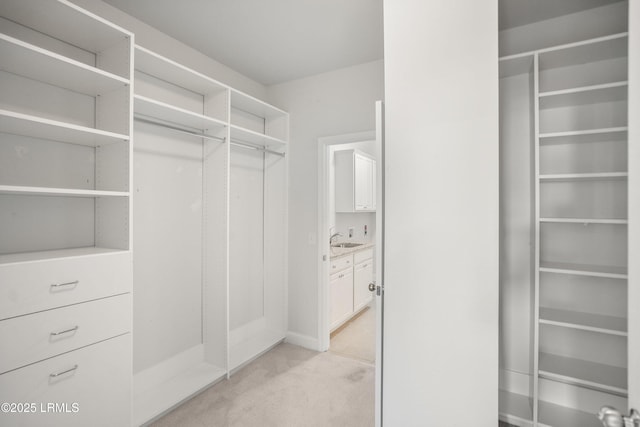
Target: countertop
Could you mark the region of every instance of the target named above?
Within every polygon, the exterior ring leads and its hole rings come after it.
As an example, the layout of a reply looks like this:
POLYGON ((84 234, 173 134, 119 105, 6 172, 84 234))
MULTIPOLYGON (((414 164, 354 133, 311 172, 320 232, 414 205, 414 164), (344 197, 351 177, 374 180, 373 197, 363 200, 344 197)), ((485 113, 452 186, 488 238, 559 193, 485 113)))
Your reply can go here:
MULTIPOLYGON (((375 246, 375 242, 366 242, 361 245, 356 247, 348 248, 330 247, 330 258, 331 260, 360 251, 367 249, 373 248, 375 246)), ((361 243, 359 242, 348 242, 351 243, 361 243)), ((347 243, 345 242, 339 242, 342 243, 347 243)))

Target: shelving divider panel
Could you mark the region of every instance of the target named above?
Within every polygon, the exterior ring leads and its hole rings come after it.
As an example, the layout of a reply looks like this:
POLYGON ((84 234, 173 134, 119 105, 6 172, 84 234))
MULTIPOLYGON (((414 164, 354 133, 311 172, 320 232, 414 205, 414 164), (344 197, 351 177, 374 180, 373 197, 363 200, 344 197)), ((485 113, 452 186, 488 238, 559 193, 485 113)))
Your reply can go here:
POLYGON ((124 87, 131 82, 127 79, 46 50, 0 33, 0 56, 4 59, 0 67, 4 71, 23 76, 28 78, 88 95, 94 96, 115 90, 124 87))
POLYGON ((63 41, 91 52, 99 52, 117 44, 125 38, 131 36, 130 32, 102 18, 83 9, 67 0, 53 0, 49 1, 33 0, 22 0, 18 2, 12 2, 4 1, 0 2, 0 15, 31 28, 36 28, 41 32, 63 41), (73 22, 73 25, 64 25, 65 22, 73 22))
POLYGON ((0 109, 0 132, 7 133, 80 145, 93 147, 125 141, 129 141, 129 136, 54 120, 34 116, 0 109))
POLYGON ((545 324, 607 334, 621 336, 627 336, 627 319, 611 316, 557 309, 544 307, 540 307, 540 323, 545 324))
POLYGON ((227 90, 227 86, 201 73, 191 69, 170 59, 164 57, 143 47, 136 45, 135 50, 135 67, 137 70, 196 93, 205 95, 227 90))
POLYGON ((568 357, 545 353, 540 353, 540 377, 568 384, 580 386, 605 392, 610 392, 625 396, 627 392, 627 369, 568 357))
POLYGON ((225 122, 200 114, 139 95, 134 95, 134 111, 139 114, 175 124, 180 125, 199 130, 201 132, 207 134, 210 130, 218 131, 226 126, 225 122))
POLYGON ((583 136, 612 134, 625 133, 628 131, 628 127, 614 127, 610 128, 605 128, 571 131, 555 132, 541 133, 539 137, 544 139, 561 138, 578 138, 583 136))
POLYGON ((81 248, 74 248, 45 251, 18 253, 12 254, 0 255, 0 265, 21 263, 47 260, 52 259, 91 256, 101 256, 113 254, 117 254, 130 251, 125 250, 95 247, 83 247, 81 248))
POLYGON ((92 190, 60 188, 36 187, 0 185, 0 194, 7 195, 19 195, 42 196, 78 197, 85 197, 89 198, 102 197, 129 197, 130 193, 126 192, 92 190))
POLYGON ((594 104, 608 102, 618 102, 627 100, 627 94, 628 82, 619 82, 568 89, 556 91, 545 92, 540 94, 540 109, 594 104))
POLYGON ((257 146, 274 148, 276 149, 286 146, 286 141, 266 135, 234 125, 230 125, 231 135, 231 141, 243 142, 257 146))
POLYGON ((539 176, 540 181, 561 181, 584 180, 600 180, 621 179, 625 179, 629 176, 627 172, 606 172, 604 173, 589 173, 567 174, 548 174, 539 176))
POLYGON ((555 223, 567 223, 590 224, 601 224, 624 225, 628 225, 628 219, 606 219, 584 218, 540 218, 540 222, 555 223))

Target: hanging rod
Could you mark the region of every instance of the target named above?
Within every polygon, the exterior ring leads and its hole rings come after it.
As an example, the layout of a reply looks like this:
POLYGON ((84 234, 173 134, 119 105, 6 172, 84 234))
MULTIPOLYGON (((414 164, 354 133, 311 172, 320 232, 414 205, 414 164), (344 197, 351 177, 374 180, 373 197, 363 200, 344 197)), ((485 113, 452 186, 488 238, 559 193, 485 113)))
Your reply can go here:
POLYGON ((174 131, 180 133, 205 139, 217 141, 221 142, 225 142, 226 138, 213 136, 197 132, 186 130, 182 128, 170 125, 164 122, 156 120, 151 119, 144 115, 136 114, 133 120, 144 123, 158 126, 166 128, 174 131))
POLYGON ((236 146, 247 149, 252 149, 252 150, 264 152, 276 155, 283 157, 285 157, 285 153, 278 152, 276 151, 261 147, 235 139, 231 139, 231 140, 230 144, 236 146))

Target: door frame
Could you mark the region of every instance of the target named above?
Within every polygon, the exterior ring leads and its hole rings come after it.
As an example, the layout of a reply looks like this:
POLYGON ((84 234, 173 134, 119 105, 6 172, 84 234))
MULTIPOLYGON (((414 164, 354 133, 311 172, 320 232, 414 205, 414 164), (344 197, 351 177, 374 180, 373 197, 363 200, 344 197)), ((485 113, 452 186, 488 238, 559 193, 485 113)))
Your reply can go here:
POLYGON ((318 262, 318 346, 317 351, 328 351, 330 343, 330 328, 329 321, 330 317, 329 272, 330 249, 329 240, 329 223, 328 219, 329 201, 328 175, 329 161, 329 150, 330 146, 375 140, 376 136, 375 130, 322 137, 318 139, 318 228, 317 232, 318 240, 317 244, 319 257, 318 262))

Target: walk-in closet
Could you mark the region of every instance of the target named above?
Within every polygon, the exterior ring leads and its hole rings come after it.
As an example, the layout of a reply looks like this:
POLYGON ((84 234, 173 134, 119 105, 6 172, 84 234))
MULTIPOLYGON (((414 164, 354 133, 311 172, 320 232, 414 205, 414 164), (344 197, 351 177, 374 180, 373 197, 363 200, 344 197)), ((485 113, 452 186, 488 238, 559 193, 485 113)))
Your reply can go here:
POLYGON ((519 426, 598 427, 602 425, 595 415, 602 405, 611 405, 627 415, 627 355, 628 179, 627 109, 628 77, 628 3, 624 1, 587 2, 559 5, 541 1, 500 1, 500 219, 500 420, 519 426))

